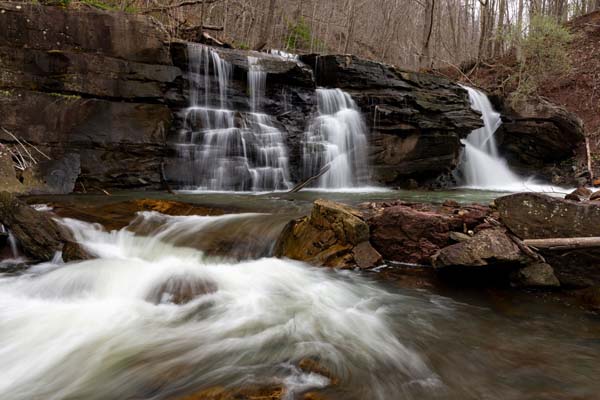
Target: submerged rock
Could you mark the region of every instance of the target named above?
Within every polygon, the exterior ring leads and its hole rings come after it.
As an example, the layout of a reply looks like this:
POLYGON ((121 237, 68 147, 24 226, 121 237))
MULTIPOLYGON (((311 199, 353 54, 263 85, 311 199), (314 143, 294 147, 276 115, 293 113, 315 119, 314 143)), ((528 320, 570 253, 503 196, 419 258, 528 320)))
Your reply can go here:
POLYGON ((315 265, 343 268, 351 268, 357 266, 361 268, 371 268, 381 263, 381 255, 369 244, 369 227, 360 211, 345 205, 326 200, 316 200, 310 216, 291 221, 283 230, 275 246, 275 257, 285 257, 305 261, 315 265))
POLYGON ((14 236, 27 256, 36 261, 47 261, 52 260, 56 252, 65 250, 62 258, 66 261, 71 261, 79 259, 85 259, 89 257, 85 251, 74 241, 70 233, 64 228, 59 225, 46 213, 40 212, 27 205, 8 192, 0 192, 0 221, 14 236))
POLYGON ((553 269, 549 264, 541 262, 537 262, 515 271, 511 275, 511 282, 513 286, 518 287, 559 287, 560 283, 554 273, 553 269))
POLYGON ((566 195, 565 198, 567 200, 577 201, 578 202, 588 200, 592 194, 591 190, 585 187, 581 186, 576 189, 572 192, 566 195))

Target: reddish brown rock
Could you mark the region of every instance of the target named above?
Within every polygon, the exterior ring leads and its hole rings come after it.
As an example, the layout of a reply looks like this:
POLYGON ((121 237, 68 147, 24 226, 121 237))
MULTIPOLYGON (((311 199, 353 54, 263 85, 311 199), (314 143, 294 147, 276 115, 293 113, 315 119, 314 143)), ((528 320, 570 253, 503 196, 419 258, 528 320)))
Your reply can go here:
POLYGON ((456 232, 465 233, 482 223, 485 217, 489 212, 489 208, 478 205, 473 205, 462 207, 449 203, 441 208, 419 204, 398 203, 384 203, 379 207, 370 212, 368 219, 371 231, 371 245, 387 260, 411 263, 429 264, 431 256, 441 248, 449 245, 454 242, 450 237, 450 232, 456 232))
POLYGON ((592 194, 592 191, 585 187, 581 186, 576 189, 570 193, 565 196, 565 199, 579 202, 582 201, 588 200, 592 194))

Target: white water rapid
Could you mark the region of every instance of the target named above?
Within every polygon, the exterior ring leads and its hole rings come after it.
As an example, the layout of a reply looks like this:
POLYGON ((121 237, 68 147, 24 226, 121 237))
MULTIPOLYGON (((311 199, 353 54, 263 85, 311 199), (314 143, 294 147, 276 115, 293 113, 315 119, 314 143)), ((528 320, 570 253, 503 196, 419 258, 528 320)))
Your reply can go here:
POLYGON ((542 184, 530 178, 523 178, 512 172, 505 159, 499 156, 495 133, 502 123, 500 114, 494 110, 490 101, 484 93, 471 87, 462 86, 469 94, 472 109, 481 112, 484 126, 475 130, 462 142, 465 146, 463 161, 460 166, 461 181, 464 187, 476 189, 513 192, 524 191, 561 192, 565 189, 542 184))
POLYGON ((417 385, 434 388, 441 384, 421 357, 401 343, 395 336, 389 321, 387 304, 411 302, 409 297, 390 294, 366 280, 347 274, 309 267, 298 262, 267 258, 236 263, 209 257, 195 248, 175 246, 176 241, 222 224, 256 218, 257 214, 243 214, 214 217, 170 217, 154 213, 142 213, 136 220, 150 231, 148 236, 140 236, 127 229, 105 233, 99 226, 74 220, 64 221, 84 248, 100 258, 68 265, 47 263, 33 267, 27 275, 0 278, 0 359, 3 365, 0 380, 0 398, 9 400, 54 399, 167 399, 205 388, 228 385, 279 384, 286 388, 286 399, 294 399, 296 393, 329 385, 329 379, 319 374, 303 371, 295 366, 302 358, 314 358, 341 379, 360 379, 366 386, 358 389, 359 398, 386 398, 381 394, 403 385, 417 385), (386 379, 388 373, 396 374, 393 380, 386 379), (360 396, 364 390, 375 395, 360 396))
POLYGON ((320 177, 317 184, 319 188, 339 189, 344 188, 353 188, 367 184, 368 179, 367 160, 367 128, 359 108, 349 94, 339 89, 317 89, 318 115, 314 120, 306 133, 304 148, 304 177, 316 176, 323 167, 329 165, 330 169, 320 177))
POLYGON ((188 73, 189 89, 189 107, 183 111, 184 126, 175 145, 181 161, 176 179, 183 182, 184 186, 189 189, 216 191, 249 191, 282 190, 290 187, 287 155, 282 132, 274 127, 269 116, 259 112, 264 96, 267 75, 261 68, 256 58, 249 56, 248 88, 251 113, 237 112, 229 108, 228 95, 228 87, 232 71, 232 65, 220 57, 218 52, 206 46, 189 43, 188 48, 189 69, 188 73))
POLYGON ((67 264, 57 261, 39 264, 17 272, 0 273, 0 400, 96 400, 117 399, 174 400, 234 398, 218 394, 218 388, 282 387, 282 400, 301 400, 309 390, 331 400, 422 400, 453 400, 476 399, 505 400, 571 398, 595 398, 598 392, 598 322, 561 308, 556 310, 546 302, 535 305, 534 299, 507 301, 493 297, 496 309, 462 303, 422 290, 403 289, 394 282, 384 283, 373 274, 317 268, 286 259, 257 258, 267 250, 289 216, 271 225, 276 215, 251 213, 219 216, 169 216, 153 212, 142 212, 124 229, 108 232, 97 225, 69 219, 61 220, 95 259, 67 264), (233 252, 256 237, 262 240, 234 256, 233 252), (214 246, 224 251, 219 256, 208 256, 214 246), (318 368, 301 368, 307 360, 317 364, 318 368))

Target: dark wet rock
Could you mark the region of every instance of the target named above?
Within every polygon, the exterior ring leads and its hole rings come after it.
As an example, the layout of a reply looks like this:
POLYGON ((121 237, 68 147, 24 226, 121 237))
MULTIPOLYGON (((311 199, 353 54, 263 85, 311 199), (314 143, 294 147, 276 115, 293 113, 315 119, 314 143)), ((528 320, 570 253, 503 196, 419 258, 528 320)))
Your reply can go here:
MULTIPOLYGON (((166 137, 171 121, 171 112, 165 105, 118 102, 64 96, 28 91, 12 91, 3 98, 0 116, 4 128, 35 146, 50 157, 50 161, 38 155, 39 163, 35 171, 38 182, 24 187, 23 191, 42 193, 65 193, 71 190, 76 179, 79 191, 95 191, 99 188, 137 188, 160 187, 160 160, 167 155, 166 137)), ((12 137, 0 130, 0 142, 15 144, 12 137)))
MULTIPOLYGON (((18 177, 22 184, 3 188, 16 192, 39 193, 67 193, 73 190, 75 180, 79 191, 122 188, 161 188, 160 165, 168 155, 166 137, 172 118, 171 110, 164 104, 172 101, 181 90, 181 70, 172 64, 165 34, 147 17, 128 13, 108 12, 86 7, 78 9, 0 2, 0 93, 2 126, 50 156, 51 161, 33 151, 39 162, 26 179, 18 177)), ((0 131, 0 143, 17 144, 11 136, 0 131)))
POLYGON ((541 287, 545 288, 554 287, 559 287, 560 283, 554 273, 553 269, 549 264, 541 262, 533 263, 511 273, 511 284, 516 287, 541 287))
POLYGON ((69 240, 68 241, 64 241, 62 249, 62 257, 63 261, 67 262, 88 260, 94 258, 77 243, 73 241, 69 240))
POLYGON ((548 102, 540 98, 534 103, 524 105, 515 111, 501 104, 503 124, 498 130, 496 134, 499 150, 514 170, 525 176, 535 176, 551 181, 557 184, 576 184, 579 167, 576 161, 577 155, 584 152, 585 144, 583 125, 582 121, 574 114, 561 107, 548 102))
POLYGON ((596 287, 591 287, 584 289, 578 290, 573 292, 573 294, 581 303, 585 308, 595 311, 600 311, 600 286, 594 286, 596 287))
POLYGON ((512 232, 522 239, 564 238, 575 237, 600 237, 600 205, 594 202, 578 203, 546 195, 533 193, 521 193, 502 197, 496 200, 501 220, 512 232))
POLYGON ((75 259, 87 258, 85 251, 76 244, 68 231, 56 223, 47 213, 39 212, 24 203, 8 192, 0 192, 0 221, 14 236, 27 256, 36 261, 45 261, 52 260, 57 251, 62 251, 67 246, 65 261, 71 261, 75 259))
POLYGON ((216 292, 218 289, 216 283, 202 278, 191 276, 181 275, 183 276, 172 276, 162 283, 156 288, 152 290, 150 294, 146 297, 147 301, 157 304, 167 302, 179 305, 187 303, 200 296, 216 292))
POLYGON ((326 200, 316 200, 310 216, 291 221, 284 229, 276 244, 274 254, 278 257, 287 257, 293 259, 305 261, 315 265, 343 268, 352 268, 358 266, 362 268, 368 268, 376 266, 382 259, 369 243, 369 227, 360 211, 345 205, 326 200))
POLYGON ((453 241, 450 237, 451 232, 465 233, 481 224, 489 212, 489 208, 478 205, 473 205, 453 208, 419 204, 406 204, 401 202, 376 204, 368 213, 367 219, 371 232, 371 242, 374 248, 387 260, 409 263, 429 264, 431 256, 441 248, 450 245, 453 241))
POLYGON ((529 258, 521 252, 519 248, 512 239, 508 237, 503 229, 488 229, 481 231, 473 236, 470 240, 462 242, 449 246, 443 248, 432 257, 432 263, 435 268, 460 267, 474 267, 493 266, 516 265, 524 264, 528 262, 529 258))
POLYGON ((308 55, 301 58, 316 71, 317 86, 338 87, 350 93, 362 110, 372 129, 372 134, 369 138, 371 146, 371 162, 374 167, 375 179, 385 184, 407 186, 414 180, 420 185, 454 169, 458 162, 462 147, 459 139, 466 137, 473 130, 483 125, 478 113, 471 110, 467 92, 448 80, 435 76, 402 70, 393 66, 366 60, 351 55, 308 55))

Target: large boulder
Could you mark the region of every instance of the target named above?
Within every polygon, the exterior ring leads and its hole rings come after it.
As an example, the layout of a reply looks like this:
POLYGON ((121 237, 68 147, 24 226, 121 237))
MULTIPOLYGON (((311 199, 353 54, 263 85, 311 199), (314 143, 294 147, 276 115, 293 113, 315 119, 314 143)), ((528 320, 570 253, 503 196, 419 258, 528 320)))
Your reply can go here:
MULTIPOLYGON (((502 223, 511 231, 521 239, 565 238, 577 237, 600 237, 600 203, 594 201, 586 202, 578 202, 536 193, 521 193, 498 198, 496 202, 502 223)), ((549 250, 539 250, 553 268, 562 286, 571 287, 587 287, 600 284, 600 249, 587 249, 563 251, 549 250)))
POLYGON ((316 200, 310 216, 291 221, 284 229, 276 244, 274 254, 278 257, 285 257, 308 262, 314 265, 342 268, 352 268, 357 266, 361 268, 369 268, 378 265, 381 261, 381 257, 369 242, 369 227, 360 212, 352 207, 326 200, 316 200))
POLYGON ((564 238, 575 237, 600 237, 600 204, 593 202, 576 202, 538 193, 520 193, 499 198, 495 200, 500 216, 501 222, 515 234, 522 239, 564 238))
POLYGON ((468 94, 464 89, 444 78, 399 69, 393 66, 366 60, 351 55, 309 55, 301 58, 315 69, 317 85, 340 88, 350 93, 362 110, 371 128, 369 140, 371 146, 370 157, 375 179, 385 184, 407 186, 413 179, 422 184, 432 181, 454 169, 458 163, 462 148, 460 141, 475 129, 483 125, 479 114, 471 109, 468 94))
POLYGON ((440 249, 432 258, 432 265, 444 276, 452 279, 470 283, 490 285, 505 285, 509 284, 515 287, 551 288, 561 286, 551 266, 523 252, 514 239, 509 236, 504 228, 495 227, 481 230, 469 239, 440 249))
POLYGON ((63 259, 65 262, 84 259, 89 257, 85 251, 74 242, 70 233, 64 228, 59 225, 46 213, 40 212, 27 205, 8 192, 0 192, 0 223, 12 233, 27 256, 33 261, 47 261, 52 260, 57 252, 63 252, 63 259))
POLYGON ((510 266, 524 264, 529 261, 528 257, 524 254, 513 240, 507 236, 502 228, 483 230, 474 235, 470 240, 454 244, 446 247, 437 252, 432 258, 432 263, 435 268, 458 267, 476 267, 505 265, 510 266))
POLYGON ((457 236, 455 232, 464 234, 482 223, 489 212, 489 208, 478 205, 470 205, 461 207, 457 204, 449 204, 441 207, 419 204, 408 204, 401 202, 375 204, 370 207, 367 219, 371 232, 371 242, 374 247, 386 260, 409 263, 430 264, 430 258, 440 249, 453 243, 457 236))
POLYGON ((525 103, 516 111, 505 105, 501 104, 502 116, 503 123, 496 133, 499 150, 514 170, 525 176, 533 176, 552 181, 556 184, 565 184, 572 185, 577 183, 577 174, 586 169, 577 161, 585 158, 585 139, 582 121, 574 114, 569 112, 564 108, 539 98, 533 103, 525 103))

